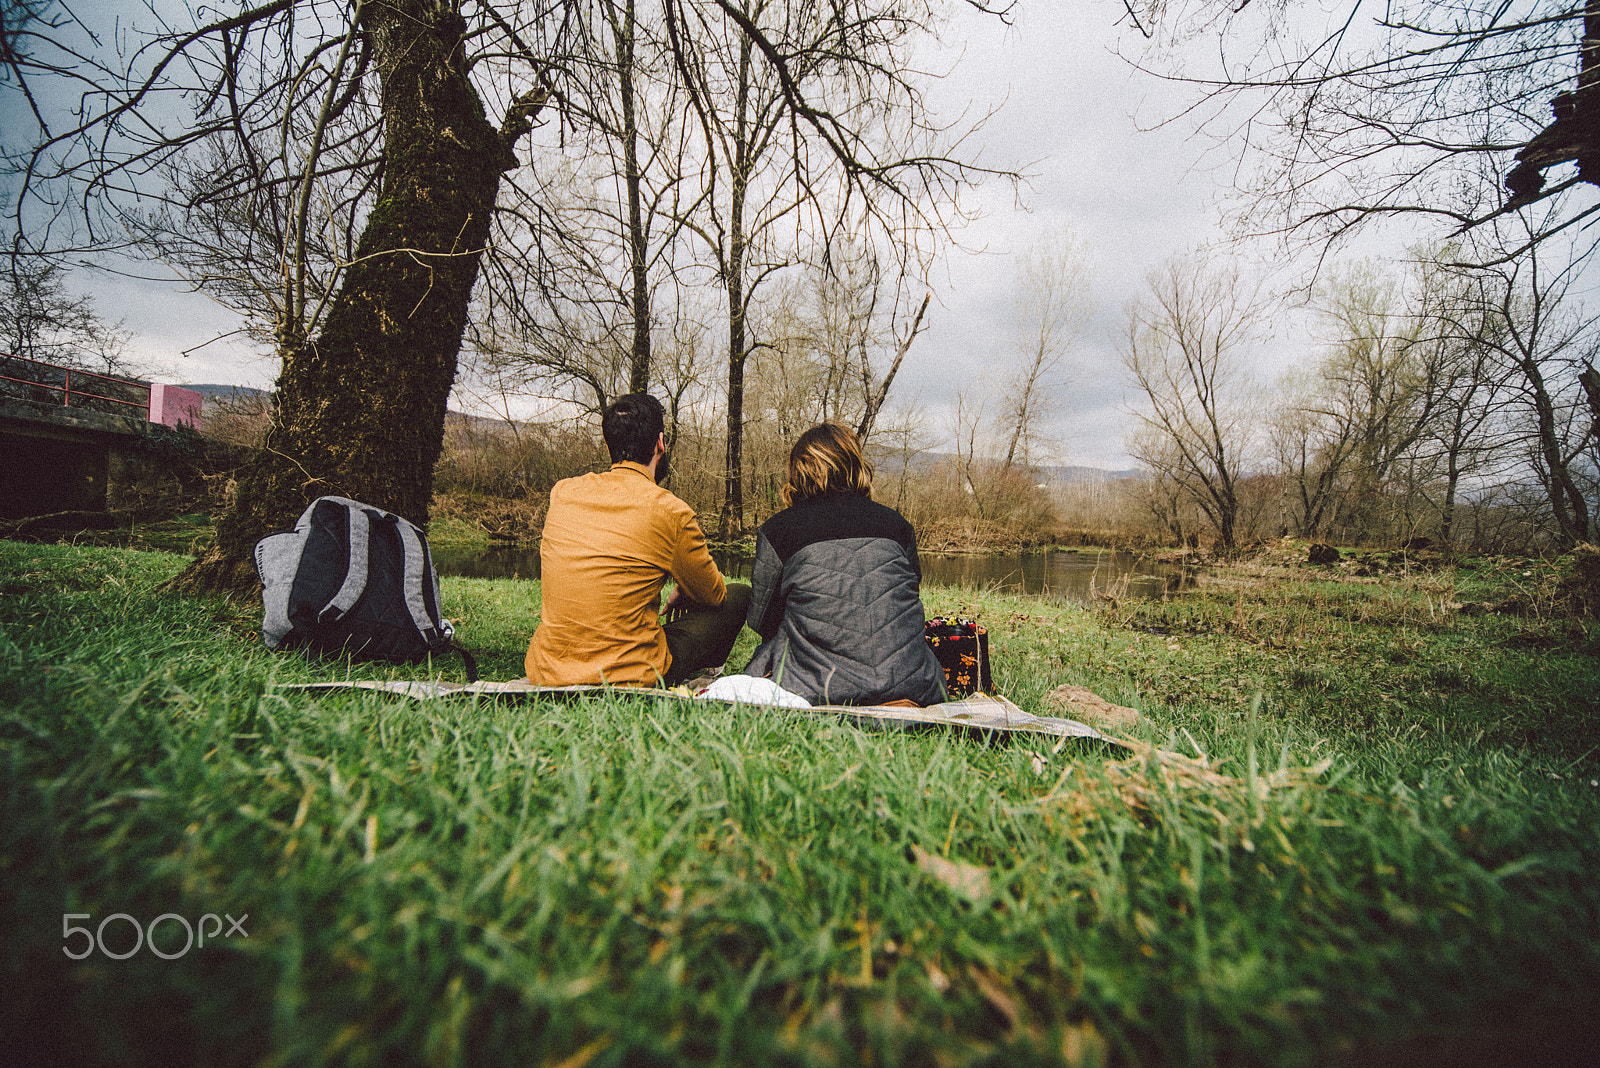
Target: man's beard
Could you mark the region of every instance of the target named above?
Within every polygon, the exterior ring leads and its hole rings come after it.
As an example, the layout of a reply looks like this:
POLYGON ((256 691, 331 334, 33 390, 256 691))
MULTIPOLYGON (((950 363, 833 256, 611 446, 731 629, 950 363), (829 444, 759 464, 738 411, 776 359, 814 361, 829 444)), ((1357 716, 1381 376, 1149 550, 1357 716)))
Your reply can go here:
POLYGON ((655 472, 655 483, 662 486, 669 485, 671 473, 670 462, 671 452, 663 452, 657 461, 655 472))

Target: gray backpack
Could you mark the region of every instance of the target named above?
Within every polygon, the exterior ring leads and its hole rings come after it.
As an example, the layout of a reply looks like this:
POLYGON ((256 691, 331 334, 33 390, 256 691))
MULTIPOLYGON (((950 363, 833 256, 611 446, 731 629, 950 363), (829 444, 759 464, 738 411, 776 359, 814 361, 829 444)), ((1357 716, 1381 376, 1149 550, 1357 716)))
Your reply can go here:
POLYGON ((454 627, 440 615, 438 580, 423 532, 412 523, 392 513, 342 497, 324 496, 310 503, 292 530, 267 536, 256 544, 253 557, 263 588, 263 640, 270 649, 301 648, 316 653, 410 664, 453 648, 466 659, 469 681, 476 681, 476 666, 470 654, 453 644, 454 627))

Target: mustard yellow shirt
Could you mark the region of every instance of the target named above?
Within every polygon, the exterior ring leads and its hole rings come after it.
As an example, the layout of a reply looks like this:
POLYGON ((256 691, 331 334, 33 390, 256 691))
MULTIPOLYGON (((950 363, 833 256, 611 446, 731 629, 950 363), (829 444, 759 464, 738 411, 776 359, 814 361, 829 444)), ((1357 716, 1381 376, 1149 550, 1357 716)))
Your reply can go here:
POLYGON ((541 546, 542 617, 526 655, 528 680, 537 685, 619 684, 656 686, 670 664, 670 655, 659 620, 660 593, 669 574, 690 600, 713 607, 725 599, 725 582, 708 551, 704 535, 690 506, 657 484, 643 465, 620 461, 608 471, 562 480, 552 488, 541 546))

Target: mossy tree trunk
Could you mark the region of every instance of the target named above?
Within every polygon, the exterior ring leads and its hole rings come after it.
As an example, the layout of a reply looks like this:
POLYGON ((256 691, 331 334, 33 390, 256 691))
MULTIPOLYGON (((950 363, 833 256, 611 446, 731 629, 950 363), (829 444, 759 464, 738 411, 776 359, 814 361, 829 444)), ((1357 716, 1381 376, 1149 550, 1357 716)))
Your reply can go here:
POLYGON ((243 471, 229 509, 219 519, 214 543, 176 582, 180 590, 252 593, 257 585, 252 563, 253 545, 264 534, 289 527, 312 498, 331 493, 388 509, 422 525, 428 521, 434 465, 441 451, 446 408, 481 255, 486 246, 500 175, 515 164, 513 148, 540 101, 524 97, 498 130, 488 121, 469 79, 463 44, 465 21, 448 5, 432 0, 367 0, 362 13, 375 48, 385 129, 383 190, 318 336, 284 338, 271 425, 263 448, 243 471))

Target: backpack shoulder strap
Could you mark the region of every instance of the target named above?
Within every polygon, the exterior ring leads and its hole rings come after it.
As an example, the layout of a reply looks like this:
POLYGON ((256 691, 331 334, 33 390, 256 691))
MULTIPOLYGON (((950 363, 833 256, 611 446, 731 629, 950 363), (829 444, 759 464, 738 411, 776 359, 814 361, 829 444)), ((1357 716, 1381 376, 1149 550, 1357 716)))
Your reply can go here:
POLYGON ((444 620, 439 605, 437 574, 432 563, 430 550, 415 526, 403 518, 394 517, 404 548, 404 591, 407 608, 417 629, 433 649, 452 649, 462 656, 469 684, 479 680, 478 667, 473 654, 453 641, 454 629, 448 620, 444 620), (428 612, 424 597, 424 592, 431 592, 436 612, 440 613, 437 625, 428 612))
POLYGON ((431 646, 449 642, 450 633, 441 631, 429 614, 422 595, 423 583, 434 581, 428 551, 414 526, 408 521, 396 516, 396 526, 402 542, 404 554, 403 590, 407 609, 418 632, 431 646))
POLYGON ((476 659, 472 653, 458 644, 451 642, 449 647, 461 655, 464 661, 467 678, 469 683, 477 682, 479 677, 476 659))
POLYGON ((349 553, 346 576, 340 588, 324 608, 319 611, 317 618, 319 624, 336 623, 347 614, 364 593, 367 584, 369 560, 370 519, 365 508, 352 502, 342 502, 349 524, 349 553))

